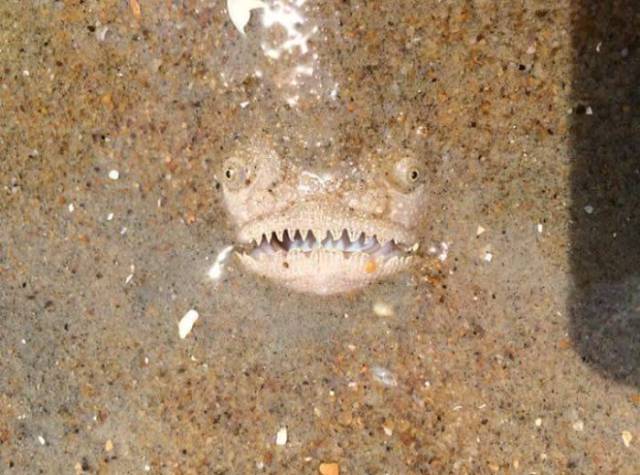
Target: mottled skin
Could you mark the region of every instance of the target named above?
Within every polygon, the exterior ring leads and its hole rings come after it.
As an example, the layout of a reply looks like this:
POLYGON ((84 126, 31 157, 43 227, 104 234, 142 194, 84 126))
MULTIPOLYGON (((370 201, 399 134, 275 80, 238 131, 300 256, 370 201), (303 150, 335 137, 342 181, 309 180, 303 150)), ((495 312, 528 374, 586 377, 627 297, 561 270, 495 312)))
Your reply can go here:
POLYGON ((240 258, 247 268, 259 274, 273 279, 294 290, 320 294, 333 294, 360 288, 371 282, 406 268, 411 260, 409 248, 416 242, 415 229, 419 222, 425 191, 424 176, 424 164, 407 150, 397 150, 360 160, 368 166, 334 173, 315 173, 280 158, 267 144, 254 144, 240 147, 225 160, 221 175, 226 206, 231 217, 237 226, 239 243, 247 245, 249 251, 266 238, 271 239, 274 234, 281 239, 284 231, 288 229, 291 239, 298 230, 303 241, 309 230, 320 239, 330 231, 335 240, 344 233, 356 242, 363 232, 366 237, 375 236, 381 245, 392 241, 398 245, 396 253, 377 255, 356 251, 348 253, 322 247, 306 250, 282 250, 257 256, 241 253, 240 258))

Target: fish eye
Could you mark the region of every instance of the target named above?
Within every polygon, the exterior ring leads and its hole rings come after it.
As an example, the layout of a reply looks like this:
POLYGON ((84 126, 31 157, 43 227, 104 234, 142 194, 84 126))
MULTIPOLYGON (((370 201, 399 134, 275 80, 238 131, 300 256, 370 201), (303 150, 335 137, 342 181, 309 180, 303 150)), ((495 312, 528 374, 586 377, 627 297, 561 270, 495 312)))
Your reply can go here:
POLYGON ((416 159, 409 157, 404 157, 395 163, 390 177, 393 184, 403 192, 410 192, 414 190, 425 182, 426 175, 424 165, 416 159))
POLYGON ((252 181, 252 169, 247 160, 243 160, 242 158, 234 156, 229 158, 224 162, 222 170, 223 170, 224 184, 229 190, 237 191, 250 185, 252 181))

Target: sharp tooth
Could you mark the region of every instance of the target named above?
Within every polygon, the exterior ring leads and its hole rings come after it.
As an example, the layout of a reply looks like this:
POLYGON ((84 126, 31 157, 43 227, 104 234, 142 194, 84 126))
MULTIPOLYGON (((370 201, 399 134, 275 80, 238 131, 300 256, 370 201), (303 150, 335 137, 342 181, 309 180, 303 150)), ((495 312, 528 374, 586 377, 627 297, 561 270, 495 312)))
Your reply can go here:
POLYGON ((351 228, 348 232, 349 238, 351 242, 355 242, 357 241, 359 237, 359 233, 356 231, 352 229, 351 228))
POLYGON ((337 240, 341 239, 342 231, 344 230, 340 229, 335 229, 337 230, 332 231, 332 233, 334 241, 337 240))
POLYGON ((284 231, 282 230, 277 230, 272 233, 278 241, 282 242, 283 241, 284 231))
POLYGON ((414 245, 406 248, 405 251, 406 252, 416 252, 419 248, 419 243, 415 243, 414 245))
POLYGON ((346 237, 350 242, 354 240, 353 235, 353 230, 349 228, 345 228, 346 236, 346 237))

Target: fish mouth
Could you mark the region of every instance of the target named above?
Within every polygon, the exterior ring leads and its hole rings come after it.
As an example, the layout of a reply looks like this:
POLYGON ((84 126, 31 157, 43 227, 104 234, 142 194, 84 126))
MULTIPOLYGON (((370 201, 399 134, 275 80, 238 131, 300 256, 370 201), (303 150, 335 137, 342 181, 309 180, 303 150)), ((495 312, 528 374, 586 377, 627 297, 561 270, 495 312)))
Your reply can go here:
POLYGON ((334 294, 360 288, 374 281, 405 269, 411 264, 418 246, 410 232, 384 221, 350 217, 336 218, 334 214, 330 219, 322 212, 311 219, 290 219, 296 217, 287 215, 242 227, 239 239, 244 243, 239 246, 237 254, 242 262, 249 270, 277 281, 296 291, 326 295, 334 294))

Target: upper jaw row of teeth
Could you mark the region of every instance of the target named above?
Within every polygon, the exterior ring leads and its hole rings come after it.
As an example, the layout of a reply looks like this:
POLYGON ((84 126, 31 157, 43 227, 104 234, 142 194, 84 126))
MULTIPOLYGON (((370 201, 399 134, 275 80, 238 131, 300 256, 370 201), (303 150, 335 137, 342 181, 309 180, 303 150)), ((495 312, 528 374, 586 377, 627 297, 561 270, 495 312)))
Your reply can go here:
POLYGON ((383 239, 375 234, 370 235, 362 231, 357 231, 349 229, 314 230, 284 229, 282 230, 275 230, 264 233, 254 238, 253 242, 259 244, 265 239, 268 241, 274 237, 279 241, 284 241, 286 236, 290 241, 299 240, 308 240, 312 239, 316 241, 324 241, 325 239, 338 240, 342 238, 345 232, 350 242, 355 242, 361 239, 369 239, 376 238, 380 241, 389 241, 392 239, 383 239))

